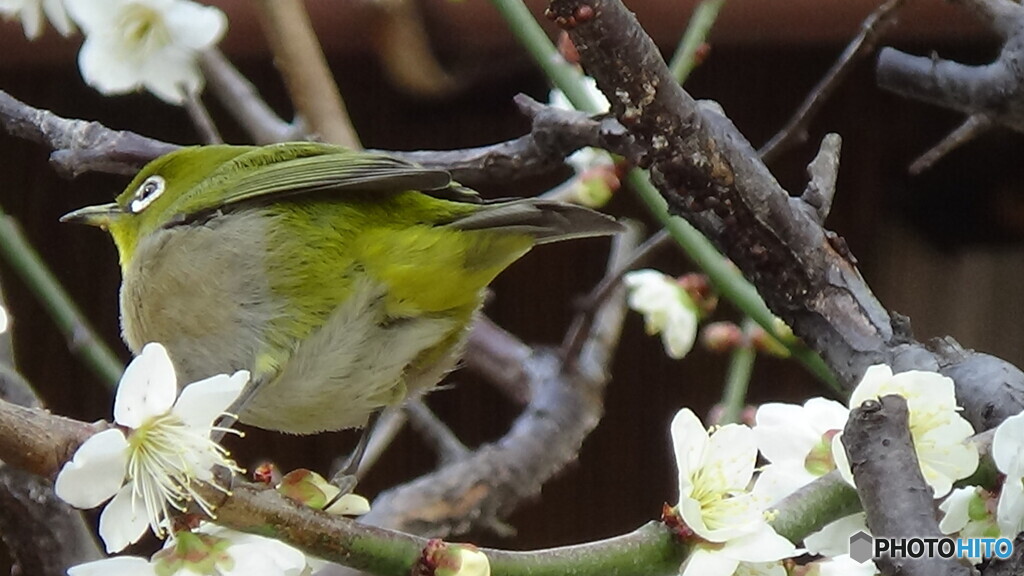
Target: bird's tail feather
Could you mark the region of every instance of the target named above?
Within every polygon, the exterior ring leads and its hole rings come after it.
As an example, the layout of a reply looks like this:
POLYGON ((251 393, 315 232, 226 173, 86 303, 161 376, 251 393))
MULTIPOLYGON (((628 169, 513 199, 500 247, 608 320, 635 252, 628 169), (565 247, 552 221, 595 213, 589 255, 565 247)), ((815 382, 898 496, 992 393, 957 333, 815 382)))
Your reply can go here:
POLYGON ((582 206, 544 199, 529 198, 485 205, 478 211, 452 222, 448 226, 463 230, 481 230, 486 229, 532 236, 537 244, 541 244, 571 239, 615 234, 624 231, 623 226, 610 216, 582 206))

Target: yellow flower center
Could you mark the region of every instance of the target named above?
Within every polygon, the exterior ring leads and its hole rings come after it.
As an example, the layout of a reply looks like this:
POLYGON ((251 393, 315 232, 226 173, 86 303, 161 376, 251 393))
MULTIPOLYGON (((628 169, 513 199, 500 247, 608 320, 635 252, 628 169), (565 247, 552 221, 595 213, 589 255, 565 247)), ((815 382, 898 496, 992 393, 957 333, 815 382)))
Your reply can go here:
POLYGON ((170 43, 171 38, 161 13, 146 5, 139 3, 132 3, 125 8, 121 16, 119 29, 122 30, 123 38, 127 44, 134 46, 141 51, 148 52, 162 48, 170 43))

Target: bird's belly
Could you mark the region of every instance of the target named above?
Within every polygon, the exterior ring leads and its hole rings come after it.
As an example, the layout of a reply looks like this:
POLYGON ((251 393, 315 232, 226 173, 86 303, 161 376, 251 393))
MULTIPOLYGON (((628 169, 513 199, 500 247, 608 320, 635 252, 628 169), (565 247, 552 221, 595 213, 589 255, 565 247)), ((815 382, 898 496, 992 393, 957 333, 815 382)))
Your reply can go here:
POLYGON ((442 354, 430 362, 430 366, 452 366, 456 347, 448 342, 458 340, 465 327, 460 318, 445 315, 388 320, 385 310, 385 287, 366 278, 356 283, 351 296, 332 313, 323 326, 299 344, 275 379, 263 385, 241 417, 244 422, 263 428, 301 434, 364 426, 370 413, 402 400, 406 392, 406 379, 412 367, 416 373, 422 372, 423 358, 440 349, 442 354))
POLYGON ((183 385, 217 374, 252 368, 256 356, 265 345, 264 339, 269 323, 281 314, 281 306, 268 285, 262 258, 264 220, 257 214, 242 214, 230 219, 215 219, 208 225, 174 227, 154 232, 141 242, 122 285, 121 296, 121 315, 123 338, 136 355, 147 342, 159 342, 166 347, 174 363, 179 382, 183 385))

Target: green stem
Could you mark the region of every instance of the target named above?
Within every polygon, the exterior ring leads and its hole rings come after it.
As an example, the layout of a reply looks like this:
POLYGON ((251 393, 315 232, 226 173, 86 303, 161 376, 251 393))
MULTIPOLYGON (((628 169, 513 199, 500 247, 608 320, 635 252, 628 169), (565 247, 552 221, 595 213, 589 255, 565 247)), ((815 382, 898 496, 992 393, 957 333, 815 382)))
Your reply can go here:
MULTIPOLYGON (((840 390, 834 376, 818 355, 800 344, 788 344, 789 338, 781 338, 775 325, 775 318, 753 287, 732 264, 717 251, 706 238, 684 220, 669 215, 665 202, 644 171, 633 168, 628 175, 628 181, 639 194, 653 214, 695 263, 707 274, 718 291, 768 332, 787 345, 793 356, 812 373, 835 390, 840 390)), ((513 33, 535 61, 577 109, 589 112, 604 112, 597 108, 597 102, 582 84, 583 74, 565 61, 521 0, 492 0, 513 33)))
POLYGON ((71 352, 80 357, 93 372, 113 391, 125 367, 119 359, 106 347, 49 269, 21 232, 16 222, 0 208, 0 254, 31 289, 67 339, 71 352))
MULTIPOLYGON (((723 425, 740 422, 740 416, 746 402, 746 396, 751 375, 756 356, 756 351, 752 343, 744 342, 737 346, 731 355, 722 398, 720 405, 722 410, 718 423, 723 425)), ((745 318, 742 324, 742 332, 748 335, 755 324, 749 318, 745 318)))
POLYGON ((726 0, 703 0, 695 9, 690 19, 685 33, 675 52, 669 65, 670 71, 680 84, 684 84, 689 75, 698 63, 696 59, 697 50, 705 41, 723 5, 726 0))
POLYGON ((491 0, 506 21, 512 32, 555 86, 562 91, 577 110, 593 113, 604 112, 595 98, 586 90, 582 81, 584 76, 578 68, 564 59, 522 0, 491 0))
POLYGON ((623 576, 634 574, 652 576, 677 573, 687 554, 687 547, 680 544, 665 525, 659 522, 651 522, 631 533, 597 542, 538 551, 516 552, 486 550, 493 574, 507 576, 562 576, 568 574, 580 575, 623 576))
POLYGON ((778 534, 797 544, 807 536, 819 530, 829 523, 862 510, 856 490, 841 478, 838 472, 834 470, 786 497, 767 513, 771 516, 769 522, 778 534))
POLYGON ((841 391, 831 370, 817 354, 800 344, 789 344, 793 339, 779 333, 774 316, 755 289, 729 260, 723 257, 707 238, 681 218, 670 215, 663 197, 651 183, 647 174, 639 169, 632 169, 627 176, 629 182, 654 216, 666 229, 698 267, 702 269, 719 293, 789 349, 793 357, 813 374, 837 392, 841 391))

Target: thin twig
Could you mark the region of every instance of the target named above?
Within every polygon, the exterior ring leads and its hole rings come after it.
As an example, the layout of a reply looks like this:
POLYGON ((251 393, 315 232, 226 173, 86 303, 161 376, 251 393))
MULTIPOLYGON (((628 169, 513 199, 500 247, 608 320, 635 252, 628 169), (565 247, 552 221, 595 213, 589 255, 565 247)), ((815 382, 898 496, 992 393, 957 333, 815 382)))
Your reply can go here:
POLYGON ((965 119, 963 123, 946 136, 930 149, 913 161, 908 170, 910 174, 917 175, 929 169, 939 160, 955 149, 973 140, 993 128, 994 124, 989 116, 982 114, 972 114, 965 119))
POLYGON ((409 417, 410 423, 433 447, 439 456, 440 462, 442 466, 450 464, 466 458, 472 452, 458 438, 444 422, 439 418, 425 405, 421 399, 415 399, 405 403, 404 410, 409 417))
POLYGON ((301 0, 259 0, 264 31, 275 57, 275 63, 283 77, 296 111, 308 124, 309 130, 324 141, 352 148, 361 148, 360 141, 352 125, 340 94, 333 79, 305 8, 301 0))
POLYGON ((787 150, 806 141, 808 137, 808 126, 831 95, 848 76, 856 64, 873 51, 883 36, 897 21, 896 17, 905 0, 888 0, 869 15, 861 25, 859 33, 851 41, 823 78, 818 82, 785 125, 758 152, 764 162, 771 163, 787 150))
POLYGON ((569 358, 576 354, 585 339, 590 327, 588 319, 592 319, 592 313, 602 305, 617 289, 626 273, 641 266, 659 250, 673 242, 671 235, 664 229, 649 238, 635 250, 619 269, 609 272, 591 291, 582 301, 577 317, 562 343, 562 355, 569 358))
POLYGON ((282 120, 261 97, 254 85, 236 69, 219 49, 211 49, 200 54, 200 63, 209 87, 211 91, 228 111, 257 144, 265 144, 302 139, 304 135, 297 127, 282 120))
POLYGON ((190 93, 186 96, 185 103, 185 108, 197 131, 202 142, 206 144, 222 144, 223 140, 215 124, 206 107, 197 93, 190 93))

